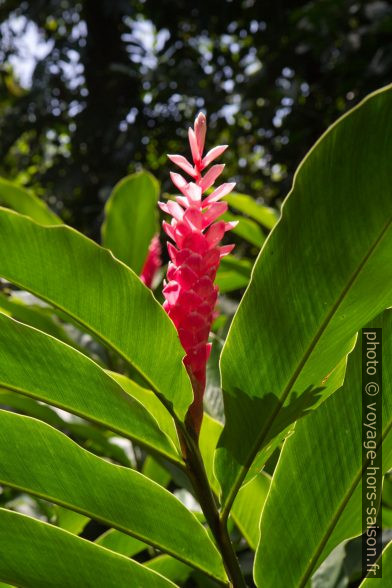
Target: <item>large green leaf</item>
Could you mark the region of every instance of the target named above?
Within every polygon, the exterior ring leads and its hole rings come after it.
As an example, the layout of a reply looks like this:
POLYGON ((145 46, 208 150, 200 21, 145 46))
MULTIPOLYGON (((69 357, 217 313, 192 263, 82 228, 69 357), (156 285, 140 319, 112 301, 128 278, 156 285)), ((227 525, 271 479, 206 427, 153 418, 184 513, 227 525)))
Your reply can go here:
POLYGON ((138 588, 142 587, 157 588, 174 588, 174 584, 160 575, 131 560, 53 526, 20 514, 0 509, 0 579, 21 586, 33 588, 94 588, 101 586, 108 588, 138 588))
POLYGON ((187 508, 169 492, 136 471, 111 464, 81 448, 67 437, 49 426, 34 419, 5 411, 0 411, 0 483, 20 489, 90 517, 133 536, 140 540, 166 552, 217 579, 224 581, 225 574, 219 554, 204 528, 187 508))
POLYGON ((24 325, 0 313, 0 386, 53 405, 93 421, 141 444, 176 462, 181 462, 181 458, 170 441, 158 427, 157 423, 137 400, 123 391, 119 384, 94 362, 71 347, 33 328, 24 325))
POLYGON ((103 361, 107 359, 107 353, 97 341, 93 341, 93 337, 90 332, 88 335, 80 330, 79 325, 64 313, 40 300, 25 291, 13 290, 7 287, 7 294, 0 293, 0 311, 23 323, 36 328, 70 345, 87 356, 92 358, 101 365, 103 365, 103 361))
POLYGON ((61 219, 53 212, 48 207, 43 201, 38 198, 31 192, 3 178, 0 178, 0 203, 5 205, 20 213, 28 216, 41 224, 48 225, 62 224, 61 219))
POLYGON ((54 427, 59 428, 65 427, 66 425, 65 421, 59 416, 55 410, 47 405, 22 395, 0 387, 0 405, 4 408, 15 410, 17 412, 28 415, 47 423, 54 427))
POLYGON ((168 470, 155 459, 152 456, 148 455, 145 459, 142 466, 141 473, 160 485, 167 488, 171 480, 171 475, 168 470))
POLYGON ((97 454, 113 460, 121 465, 128 467, 132 465, 129 454, 123 446, 119 445, 116 441, 115 434, 87 422, 77 416, 72 415, 66 412, 60 415, 55 409, 39 401, 19 393, 0 388, 0 404, 2 408, 12 409, 21 414, 33 417, 47 423, 56 428, 65 432, 69 435, 77 442, 90 451, 97 454))
POLYGON ((63 226, 43 227, 25 217, 5 209, 0 210, 0 276, 33 293, 62 310, 99 337, 102 341, 116 351, 137 370, 151 388, 169 407, 173 406, 179 417, 183 418, 192 398, 191 384, 182 362, 184 352, 172 322, 149 290, 130 269, 114 258, 110 252, 100 247, 71 228, 63 226))
POLYGON ((216 448, 217 443, 223 427, 221 423, 214 419, 209 414, 205 413, 203 419, 200 432, 199 445, 201 455, 203 459, 204 465, 210 486, 217 495, 219 492, 219 485, 214 473, 213 468, 214 453, 216 448))
POLYGON ((159 193, 159 182, 148 172, 142 171, 122 179, 114 188, 105 206, 105 220, 102 227, 102 244, 111 250, 116 257, 125 263, 139 275, 141 271, 147 255, 148 247, 152 238, 158 231, 158 213, 157 204, 159 193))
POLYGON ((319 390, 328 375, 349 350, 351 338, 358 329, 392 303, 392 229, 392 167, 390 163, 392 148, 392 87, 390 86, 369 97, 330 128, 309 153, 296 174, 292 191, 284 205, 281 218, 271 233, 253 269, 251 281, 232 323, 221 358, 222 385, 224 392, 226 423, 217 451, 216 471, 222 487, 225 512, 229 509, 239 487, 258 452, 326 395, 319 390))
MULTIPOLYGON (((362 467, 362 407, 361 384, 362 366, 361 337, 355 349, 349 357, 346 378, 343 386, 307 417, 296 424, 295 433, 286 440, 273 479, 260 524, 261 535, 255 563, 255 577, 257 586, 268 588, 280 585, 290 588, 301 588, 305 586, 318 566, 336 546, 346 539, 362 533, 362 493, 361 489, 362 467)), ((392 365, 384 362, 383 370, 382 447, 384 472, 392 467, 392 365)), ((383 328, 383 356, 388 359, 392 354, 392 312, 386 311, 383 316, 372 321, 371 326, 383 328)))

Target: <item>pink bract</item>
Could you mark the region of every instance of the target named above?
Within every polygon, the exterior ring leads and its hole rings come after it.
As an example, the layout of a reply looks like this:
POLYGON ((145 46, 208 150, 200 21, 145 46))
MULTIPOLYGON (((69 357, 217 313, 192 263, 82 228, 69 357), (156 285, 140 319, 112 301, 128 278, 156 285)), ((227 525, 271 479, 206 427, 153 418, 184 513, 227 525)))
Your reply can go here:
POLYGON ((154 278, 157 272, 160 268, 162 263, 161 260, 161 247, 158 235, 155 235, 152 239, 149 246, 146 260, 141 273, 140 278, 147 287, 151 288, 154 278))
POLYGON ((172 217, 171 223, 163 222, 163 228, 175 244, 167 243, 170 259, 163 293, 165 298, 164 307, 177 329, 181 343, 187 353, 184 361, 192 382, 194 394, 194 401, 189 411, 187 420, 196 436, 199 432, 203 413, 203 397, 206 381, 206 366, 211 348, 208 340, 218 293, 218 288, 214 283, 221 257, 231 252, 235 245, 219 245, 225 232, 234 227, 236 223, 217 220, 228 208, 227 203, 219 201, 234 188, 235 183, 224 183, 203 199, 203 195, 215 182, 225 166, 217 163, 205 171, 210 164, 226 150, 227 145, 216 146, 203 156, 206 132, 206 117, 200 112, 195 121, 194 128, 189 128, 188 134, 193 164, 181 155, 168 155, 169 159, 185 172, 192 179, 188 182, 181 174, 171 172, 171 179, 181 195, 165 203, 159 203, 160 208, 172 217))

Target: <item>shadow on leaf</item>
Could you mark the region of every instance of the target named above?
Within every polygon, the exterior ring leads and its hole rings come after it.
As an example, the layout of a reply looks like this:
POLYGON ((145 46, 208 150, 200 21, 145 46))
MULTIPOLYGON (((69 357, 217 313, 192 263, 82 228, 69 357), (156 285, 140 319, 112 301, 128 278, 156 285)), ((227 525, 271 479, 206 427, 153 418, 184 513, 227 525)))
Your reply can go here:
POLYGON ((292 391, 284 403, 274 394, 270 392, 261 397, 250 397, 239 388, 235 388, 233 393, 224 392, 224 397, 226 420, 226 424, 218 443, 218 448, 228 449, 233 459, 242 466, 249 466, 250 454, 253 460, 254 454, 271 445, 272 451, 276 444, 271 444, 276 438, 280 443, 283 431, 287 434, 289 427, 302 417, 306 416, 319 401, 322 395, 323 387, 314 387, 310 386, 301 393, 292 391), (237 402, 240 396, 242 402, 237 402), (255 451, 249 451, 252 446, 255 451))

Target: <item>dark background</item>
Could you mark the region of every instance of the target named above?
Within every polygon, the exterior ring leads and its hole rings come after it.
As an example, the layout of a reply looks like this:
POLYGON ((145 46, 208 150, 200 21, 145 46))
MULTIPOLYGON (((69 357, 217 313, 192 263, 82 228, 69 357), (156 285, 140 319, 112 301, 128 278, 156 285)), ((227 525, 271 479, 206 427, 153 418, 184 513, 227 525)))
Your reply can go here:
POLYGON ((232 146, 226 156, 225 180, 236 179, 240 190, 277 207, 290 188, 293 172, 303 156, 327 126, 368 93, 392 81, 392 5, 386 1, 320 0, 305 2, 262 1, 108 0, 37 0, 30 2, 0 0, 0 174, 35 189, 67 222, 93 236, 101 220, 103 205, 114 184, 123 176, 143 166, 156 175, 168 190, 167 152, 185 153, 187 127, 201 108, 208 113, 210 127, 208 147, 221 141, 232 146))

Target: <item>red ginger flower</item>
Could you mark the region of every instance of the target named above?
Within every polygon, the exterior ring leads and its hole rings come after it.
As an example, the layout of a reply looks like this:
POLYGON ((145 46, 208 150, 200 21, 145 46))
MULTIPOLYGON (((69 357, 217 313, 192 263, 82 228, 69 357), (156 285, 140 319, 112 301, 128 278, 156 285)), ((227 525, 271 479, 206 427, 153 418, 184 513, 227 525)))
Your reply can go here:
POLYGON ((181 343, 187 353, 184 362, 192 382, 194 394, 194 401, 189 410, 187 422, 197 438, 200 429, 203 413, 203 397, 206 381, 206 365, 211 349, 208 339, 219 289, 214 283, 221 257, 231 252, 235 245, 218 245, 226 232, 237 223, 216 220, 228 209, 227 203, 218 201, 233 189, 235 183, 224 183, 203 199, 202 195, 211 187, 224 169, 224 164, 213 165, 202 177, 202 172, 227 149, 227 145, 218 146, 212 149, 203 157, 206 129, 206 117, 201 112, 195 120, 194 129, 190 128, 188 133, 193 165, 185 157, 178 155, 168 155, 169 159, 189 175, 193 179, 188 183, 182 175, 171 172, 171 179, 182 195, 175 198, 176 202, 159 203, 160 208, 173 217, 171 223, 163 222, 163 227, 168 236, 173 240, 177 247, 169 242, 167 246, 170 258, 163 294, 165 298, 164 307, 177 329, 181 343))
POLYGON ((154 278, 157 272, 160 268, 162 263, 161 258, 161 247, 158 235, 155 235, 152 239, 149 246, 147 256, 140 277, 141 281, 148 287, 151 288, 154 278))

